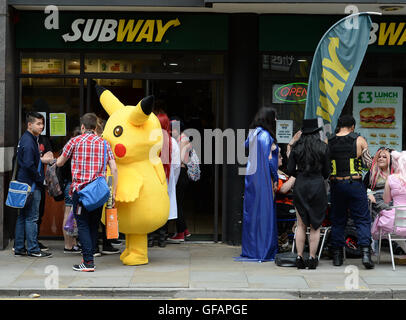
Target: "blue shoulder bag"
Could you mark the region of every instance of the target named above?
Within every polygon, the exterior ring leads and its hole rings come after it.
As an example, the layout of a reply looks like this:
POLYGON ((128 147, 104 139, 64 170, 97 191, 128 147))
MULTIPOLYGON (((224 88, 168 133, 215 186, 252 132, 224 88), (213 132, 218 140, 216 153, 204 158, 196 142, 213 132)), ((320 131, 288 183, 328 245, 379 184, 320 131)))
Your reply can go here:
MULTIPOLYGON (((16 176, 17 167, 18 163, 17 156, 15 158, 14 168, 11 180, 9 186, 6 202, 5 204, 10 207, 20 209, 24 208, 27 201, 30 195, 35 189, 35 181, 32 186, 32 188, 29 184, 17 181, 16 176)), ((41 165, 41 159, 38 166, 38 172, 40 171, 41 165)))
MULTIPOLYGON (((100 176, 85 186, 82 190, 78 192, 79 200, 85 208, 89 212, 101 207, 106 203, 109 198, 110 194, 110 190, 107 184, 105 176, 100 176)), ((107 152, 106 141, 104 141, 104 153, 103 174, 106 170, 107 156, 107 152)))

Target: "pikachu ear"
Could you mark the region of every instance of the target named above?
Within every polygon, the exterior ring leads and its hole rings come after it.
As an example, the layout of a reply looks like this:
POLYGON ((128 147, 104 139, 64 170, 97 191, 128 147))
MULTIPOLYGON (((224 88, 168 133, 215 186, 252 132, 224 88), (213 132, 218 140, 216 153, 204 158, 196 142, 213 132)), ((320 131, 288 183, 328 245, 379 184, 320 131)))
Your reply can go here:
POLYGON ((118 98, 115 97, 109 90, 105 89, 99 96, 100 102, 105 110, 109 115, 113 114, 116 111, 121 108, 124 108, 124 105, 120 102, 118 98))
POLYGON ((154 100, 154 96, 147 96, 138 103, 137 105, 131 113, 129 117, 129 122, 135 126, 139 126, 143 124, 144 122, 148 120, 150 113, 151 115, 154 100))

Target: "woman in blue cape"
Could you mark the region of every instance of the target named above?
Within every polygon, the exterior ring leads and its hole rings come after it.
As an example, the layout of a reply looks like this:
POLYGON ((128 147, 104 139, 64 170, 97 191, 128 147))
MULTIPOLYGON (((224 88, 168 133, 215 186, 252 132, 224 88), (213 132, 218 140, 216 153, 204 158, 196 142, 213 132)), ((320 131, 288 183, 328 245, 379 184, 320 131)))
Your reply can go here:
POLYGON ((279 149, 276 143, 275 134, 276 123, 275 118, 275 111, 268 107, 263 107, 257 113, 250 127, 252 129, 245 143, 247 149, 249 146, 249 152, 245 185, 243 209, 242 252, 241 256, 237 259, 241 261, 273 261, 278 249, 278 237, 273 184, 278 181, 277 168, 278 170, 278 155, 279 149))

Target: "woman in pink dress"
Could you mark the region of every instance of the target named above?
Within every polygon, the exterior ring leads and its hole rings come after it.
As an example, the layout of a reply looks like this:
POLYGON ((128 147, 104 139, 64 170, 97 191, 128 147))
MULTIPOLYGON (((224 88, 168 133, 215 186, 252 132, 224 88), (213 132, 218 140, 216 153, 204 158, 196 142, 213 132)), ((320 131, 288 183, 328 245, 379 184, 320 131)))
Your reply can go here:
MULTIPOLYGON (((393 199, 393 206, 406 206, 406 151, 399 152, 397 151, 392 151, 391 154, 392 158, 394 174, 389 175, 386 181, 385 186, 384 192, 383 199, 386 203, 390 203, 393 199)), ((391 228, 393 228, 394 217, 395 213, 395 209, 388 210, 381 211, 381 215, 391 218, 391 228)), ((397 232, 406 237, 406 228, 398 228, 397 232)), ((404 241, 399 241, 398 244, 406 253, 406 245, 404 241)), ((406 262, 406 259, 397 259, 397 262, 402 263, 406 262)))

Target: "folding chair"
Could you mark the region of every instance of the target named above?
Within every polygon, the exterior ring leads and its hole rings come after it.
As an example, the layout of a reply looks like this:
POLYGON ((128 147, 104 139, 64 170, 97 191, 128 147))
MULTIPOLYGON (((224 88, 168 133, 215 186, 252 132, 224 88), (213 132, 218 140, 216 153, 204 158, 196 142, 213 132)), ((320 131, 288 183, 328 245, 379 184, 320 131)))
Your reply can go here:
MULTIPOLYGON (((324 247, 325 241, 326 238, 331 228, 331 226, 327 226, 323 227, 324 226, 320 227, 320 236, 322 239, 322 241, 320 247, 318 257, 318 259, 319 261, 324 247)), ((292 248, 292 253, 294 252, 295 248, 295 243, 297 228, 296 226, 295 230, 292 248)), ((310 227, 307 227, 306 231, 306 235, 310 236, 310 227)))
MULTIPOLYGON (((405 237, 398 236, 396 233, 396 227, 400 227, 405 228, 406 226, 406 206, 392 206, 391 209, 395 208, 395 215, 393 232, 387 234, 389 242, 393 271, 395 271, 395 267, 394 258, 393 252, 392 241, 406 241, 405 237)), ((380 230, 379 235, 379 244, 378 265, 380 262, 381 246, 382 234, 382 230, 380 230)))
MULTIPOLYGON (((290 222, 295 222, 297 221, 296 217, 292 218, 293 217, 285 218, 281 218, 277 217, 277 223, 290 222)), ((295 214, 296 211, 295 210, 293 206, 292 205, 292 209, 289 210, 290 215, 291 214, 295 214)), ((293 238, 293 234, 289 233, 288 234, 289 238, 291 239, 293 238)), ((292 229, 291 227, 290 229, 292 229)))

